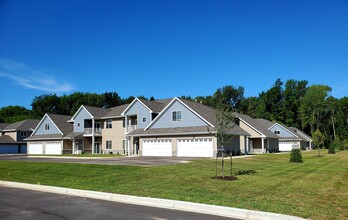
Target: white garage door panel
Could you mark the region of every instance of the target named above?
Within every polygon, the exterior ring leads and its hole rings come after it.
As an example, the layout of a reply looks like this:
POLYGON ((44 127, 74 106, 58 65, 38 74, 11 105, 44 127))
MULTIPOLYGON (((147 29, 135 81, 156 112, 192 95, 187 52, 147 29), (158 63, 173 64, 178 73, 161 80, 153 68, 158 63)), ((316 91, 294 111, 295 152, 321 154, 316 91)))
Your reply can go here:
POLYGON ((171 140, 144 140, 143 142, 142 155, 145 156, 172 156, 172 144, 171 140))
POLYGON ((299 148, 299 145, 295 142, 279 142, 279 151, 291 151, 293 147, 294 148, 299 148))
POLYGON ((51 143, 46 143, 45 153, 48 154, 62 154, 61 143, 59 142, 53 142, 51 143))
POLYGON ((28 144, 28 154, 43 154, 43 145, 41 144, 28 144))
POLYGON ((190 139, 178 140, 177 145, 177 156, 182 157, 213 157, 213 140, 208 138, 201 138, 199 139, 190 139))

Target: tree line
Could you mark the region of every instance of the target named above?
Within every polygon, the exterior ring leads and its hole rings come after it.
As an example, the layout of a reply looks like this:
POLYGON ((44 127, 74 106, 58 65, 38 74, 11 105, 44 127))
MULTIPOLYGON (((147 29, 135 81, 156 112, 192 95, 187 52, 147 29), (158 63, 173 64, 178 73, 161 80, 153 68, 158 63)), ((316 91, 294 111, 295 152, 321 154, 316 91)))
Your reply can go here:
MULTIPOLYGON (((346 139, 348 132, 348 96, 338 99, 330 95, 331 87, 324 85, 314 85, 308 86, 308 81, 304 80, 287 80, 285 84, 278 78, 271 88, 266 91, 261 92, 258 96, 244 97, 244 86, 235 87, 230 85, 217 89, 212 95, 204 96, 198 96, 194 98, 190 96, 181 96, 181 98, 192 100, 216 108, 220 105, 228 106, 230 110, 246 114, 254 118, 261 118, 298 128, 309 134, 319 129, 323 134, 325 138, 325 144, 330 145, 335 138, 346 139)), ((121 98, 117 92, 108 92, 100 94, 76 92, 69 95, 58 96, 55 94, 47 94, 35 97, 32 101, 31 106, 31 110, 21 106, 9 106, 0 108, 0 122, 5 123, 11 123, 30 118, 40 119, 46 113, 69 115, 73 115, 81 105, 87 105, 104 108, 109 108, 132 102, 135 97, 131 96, 126 98, 121 98)), ((149 98, 140 95, 138 98, 150 100, 155 100, 154 96, 149 98)))

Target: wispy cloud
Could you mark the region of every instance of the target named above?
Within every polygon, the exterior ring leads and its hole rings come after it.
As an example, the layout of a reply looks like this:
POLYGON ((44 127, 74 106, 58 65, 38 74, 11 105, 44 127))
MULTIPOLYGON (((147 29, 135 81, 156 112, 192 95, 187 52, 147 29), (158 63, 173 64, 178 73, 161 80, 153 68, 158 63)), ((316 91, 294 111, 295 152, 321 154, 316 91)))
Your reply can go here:
POLYGON ((72 91, 74 87, 71 83, 64 82, 45 72, 31 68, 30 66, 20 63, 5 59, 0 59, 0 77, 7 78, 12 80, 19 85, 29 89, 33 89, 48 92, 52 92, 63 93, 72 91))

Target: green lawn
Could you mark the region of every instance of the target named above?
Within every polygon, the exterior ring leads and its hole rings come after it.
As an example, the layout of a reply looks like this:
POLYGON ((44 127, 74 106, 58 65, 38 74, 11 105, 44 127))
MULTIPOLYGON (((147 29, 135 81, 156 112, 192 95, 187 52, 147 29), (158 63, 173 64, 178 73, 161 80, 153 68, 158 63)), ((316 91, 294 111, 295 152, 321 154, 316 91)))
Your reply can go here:
MULTIPOLYGON (((304 160, 304 164, 292 164, 288 162, 290 154, 270 154, 234 160, 234 171, 245 170, 253 170, 257 172, 249 175, 239 175, 237 181, 227 181, 212 179, 215 175, 215 160, 207 159, 193 161, 189 163, 155 167, 114 166, 106 165, 92 165, 26 162, 0 161, 0 179, 4 180, 65 187, 142 196, 164 198, 219 205, 288 214, 314 219, 348 219, 348 151, 341 151, 333 155, 328 155, 326 149, 320 157, 316 157, 316 151, 302 153, 304 160)), ((227 162, 227 173, 229 173, 229 166, 227 162)))

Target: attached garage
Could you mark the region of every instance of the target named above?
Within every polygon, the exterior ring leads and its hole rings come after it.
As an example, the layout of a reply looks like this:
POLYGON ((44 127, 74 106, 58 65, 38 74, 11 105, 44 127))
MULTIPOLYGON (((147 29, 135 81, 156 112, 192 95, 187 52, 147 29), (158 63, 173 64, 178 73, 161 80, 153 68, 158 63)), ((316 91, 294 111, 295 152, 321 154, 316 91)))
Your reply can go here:
POLYGON ((43 144, 41 143, 29 143, 28 146, 28 154, 43 154, 43 144))
POLYGON ((279 151, 290 151, 294 148, 298 148, 300 147, 298 143, 296 142, 286 141, 282 141, 284 142, 279 142, 279 151))
POLYGON ((210 138, 198 138, 194 139, 181 139, 177 141, 177 156, 180 157, 213 157, 214 155, 213 144, 213 140, 210 138))
POLYGON ((45 154, 62 154, 62 147, 61 142, 49 142, 51 143, 46 143, 45 148, 45 154))
POLYGON ((169 139, 165 139, 167 140, 143 140, 142 151, 142 156, 172 156, 172 141, 169 139))
POLYGON ((28 146, 28 154, 51 154, 58 155, 62 154, 62 143, 60 142, 42 142, 40 143, 29 143, 28 146))

